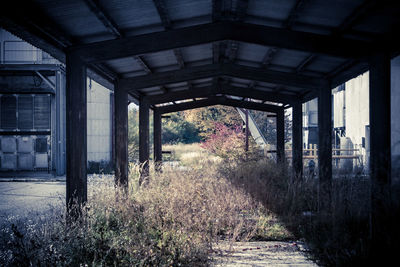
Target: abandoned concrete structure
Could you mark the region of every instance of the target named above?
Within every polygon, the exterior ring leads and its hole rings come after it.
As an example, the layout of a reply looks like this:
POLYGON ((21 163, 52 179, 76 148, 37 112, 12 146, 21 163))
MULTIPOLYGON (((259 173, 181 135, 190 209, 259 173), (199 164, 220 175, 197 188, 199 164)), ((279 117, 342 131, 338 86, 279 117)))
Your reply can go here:
MULTIPOLYGON (((0 28, 0 110, 0 172, 5 175, 17 172, 35 171, 40 173, 49 172, 59 175, 65 174, 65 126, 66 122, 65 109, 65 66, 48 54, 4 30, 0 28)), ((102 162, 104 166, 111 161, 112 131, 111 118, 112 92, 89 79, 89 84, 87 92, 88 124, 88 165, 90 169, 97 163, 102 162)))
POLYGON ((114 90, 115 116, 115 171, 117 184, 124 185, 128 184, 127 129, 127 105, 129 99, 139 102, 140 122, 140 162, 147 164, 149 157, 149 109, 154 110, 154 152, 156 161, 161 160, 161 114, 181 110, 218 104, 261 110, 277 114, 277 149, 281 159, 284 155, 283 132, 283 112, 286 107, 293 107, 293 165, 296 173, 302 174, 302 103, 318 97, 318 153, 321 209, 328 210, 330 205, 332 170, 332 89, 369 70, 369 113, 370 135, 370 173, 372 184, 372 215, 373 235, 378 236, 384 225, 385 211, 384 204, 390 201, 391 167, 391 59, 398 55, 400 48, 396 32, 400 23, 400 1, 347 0, 325 1, 204 0, 103 1, 85 0, 60 1, 33 0, 24 2, 22 10, 20 2, 11 2, 2 7, 0 21, 1 26, 66 64, 66 108, 67 204, 74 199, 80 203, 87 200, 87 86, 86 74, 91 75, 98 82, 114 90), (226 96, 243 97, 238 101, 226 96))

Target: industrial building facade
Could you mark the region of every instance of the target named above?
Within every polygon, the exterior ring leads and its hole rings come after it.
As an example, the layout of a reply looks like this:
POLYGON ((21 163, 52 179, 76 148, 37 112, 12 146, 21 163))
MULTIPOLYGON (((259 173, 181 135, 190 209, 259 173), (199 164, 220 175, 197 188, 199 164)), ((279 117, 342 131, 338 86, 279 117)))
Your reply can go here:
MULTIPOLYGON (((65 89, 65 66, 46 53, 0 28, 0 158, 0 173, 31 171, 53 173, 60 175, 65 174, 65 140, 66 136, 65 89)), ((113 92, 93 81, 88 79, 87 101, 88 117, 88 161, 89 169, 93 167, 95 171, 99 171, 99 166, 107 166, 111 164, 112 156, 112 126, 111 121, 113 92)))

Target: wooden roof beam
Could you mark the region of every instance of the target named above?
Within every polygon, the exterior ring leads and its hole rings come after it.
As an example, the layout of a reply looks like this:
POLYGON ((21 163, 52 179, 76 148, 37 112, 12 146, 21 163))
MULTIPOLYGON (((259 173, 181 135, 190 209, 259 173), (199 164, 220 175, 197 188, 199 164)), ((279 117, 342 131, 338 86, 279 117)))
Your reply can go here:
POLYGON ((296 68, 295 72, 298 73, 299 73, 308 65, 317 57, 315 54, 311 54, 303 60, 296 68))
POLYGON ((282 107, 273 105, 258 103, 247 101, 243 101, 231 99, 222 96, 218 97, 212 97, 205 99, 194 101, 182 103, 178 104, 159 107, 155 107, 154 110, 162 114, 181 111, 197 108, 216 105, 223 105, 243 108, 268 112, 276 113, 282 110, 282 107))
POLYGON ((185 90, 173 92, 169 92, 165 94, 154 95, 146 97, 149 103, 153 105, 156 104, 167 103, 172 101, 176 101, 195 98, 208 97, 211 95, 221 94, 261 100, 279 103, 293 103, 302 99, 299 96, 293 95, 276 93, 258 90, 249 90, 246 88, 237 87, 225 84, 227 85, 221 85, 220 88, 215 88, 212 86, 193 88, 190 90, 185 90))
POLYGON ((297 0, 295 4, 292 8, 287 19, 284 21, 283 26, 285 28, 290 29, 297 19, 299 11, 303 8, 304 8, 304 5, 307 0, 297 0))
POLYGON ((206 65, 159 73, 122 79, 120 79, 120 87, 128 91, 157 86, 161 86, 168 84, 194 80, 198 79, 225 76, 235 77, 252 80, 290 86, 298 88, 315 89, 325 88, 324 87, 328 81, 324 79, 307 76, 291 73, 280 72, 232 64, 209 64, 211 65, 206 65))
POLYGON ((90 9, 95 15, 102 23, 110 33, 114 35, 115 37, 119 38, 123 37, 123 33, 119 30, 117 25, 112 19, 105 11, 100 5, 98 0, 84 0, 84 1, 90 9))
POLYGON ((371 51, 372 47, 370 43, 338 37, 326 36, 312 33, 293 31, 265 26, 236 22, 225 21, 223 22, 199 25, 159 32, 127 37, 114 40, 102 41, 89 44, 78 45, 71 48, 81 55, 82 59, 89 63, 160 51, 201 44, 226 40, 233 40, 237 41, 257 44, 267 46, 278 47, 324 54, 346 58, 355 58, 366 57, 371 51))

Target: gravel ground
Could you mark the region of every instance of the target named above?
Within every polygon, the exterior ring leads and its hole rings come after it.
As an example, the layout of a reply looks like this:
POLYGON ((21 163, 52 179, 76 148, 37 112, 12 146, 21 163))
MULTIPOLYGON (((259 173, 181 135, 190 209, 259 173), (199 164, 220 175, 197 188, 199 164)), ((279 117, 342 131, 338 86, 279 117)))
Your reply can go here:
POLYGON ((213 266, 224 266, 228 267, 233 266, 237 267, 238 266, 319 266, 315 263, 306 257, 306 249, 304 248, 304 244, 295 242, 286 242, 264 241, 262 242, 236 242, 232 244, 226 242, 222 242, 216 245, 214 251, 213 266))

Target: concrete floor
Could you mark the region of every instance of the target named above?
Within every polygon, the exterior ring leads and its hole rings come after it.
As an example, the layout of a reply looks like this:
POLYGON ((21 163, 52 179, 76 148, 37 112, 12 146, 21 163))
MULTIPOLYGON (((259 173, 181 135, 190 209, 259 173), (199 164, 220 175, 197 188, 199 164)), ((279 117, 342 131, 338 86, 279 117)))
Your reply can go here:
POLYGON ((50 208, 50 205, 65 202, 65 190, 66 186, 65 182, 0 182, 0 223, 9 216, 18 216, 23 217, 28 216, 28 213, 33 212, 43 212, 50 208))

